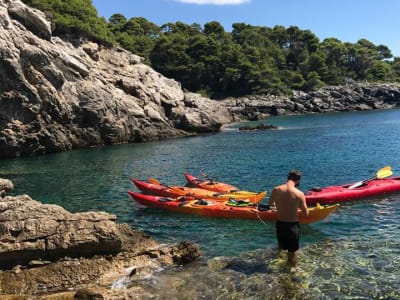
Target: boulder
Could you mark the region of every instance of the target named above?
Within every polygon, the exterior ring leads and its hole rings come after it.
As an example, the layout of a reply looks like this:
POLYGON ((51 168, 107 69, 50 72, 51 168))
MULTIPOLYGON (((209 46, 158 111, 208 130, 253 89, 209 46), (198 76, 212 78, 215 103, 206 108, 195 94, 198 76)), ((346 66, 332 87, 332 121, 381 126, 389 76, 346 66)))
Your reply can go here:
POLYGON ((118 227, 115 222, 117 216, 102 212, 70 213, 58 205, 42 204, 33 200, 28 195, 21 195, 16 197, 8 196, 0 199, 0 268, 4 269, 19 265, 27 265, 30 261, 39 259, 48 260, 56 260, 64 256, 75 257, 90 257, 97 254, 114 254, 121 251, 122 243, 119 237, 118 227))

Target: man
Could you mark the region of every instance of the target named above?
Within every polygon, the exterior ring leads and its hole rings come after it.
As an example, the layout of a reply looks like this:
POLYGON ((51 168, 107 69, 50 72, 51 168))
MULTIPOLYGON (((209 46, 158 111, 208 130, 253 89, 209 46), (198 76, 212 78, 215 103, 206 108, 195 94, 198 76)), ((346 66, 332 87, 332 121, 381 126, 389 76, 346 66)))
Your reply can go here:
POLYGON ((288 250, 288 262, 291 268, 296 266, 296 252, 299 248, 299 228, 300 228, 298 216, 298 208, 301 209, 303 216, 308 216, 308 209, 305 198, 304 193, 297 188, 299 186, 302 173, 297 170, 291 170, 287 177, 287 183, 274 187, 270 197, 269 204, 270 208, 276 207, 277 214, 276 233, 279 247, 279 251, 284 250, 288 250))

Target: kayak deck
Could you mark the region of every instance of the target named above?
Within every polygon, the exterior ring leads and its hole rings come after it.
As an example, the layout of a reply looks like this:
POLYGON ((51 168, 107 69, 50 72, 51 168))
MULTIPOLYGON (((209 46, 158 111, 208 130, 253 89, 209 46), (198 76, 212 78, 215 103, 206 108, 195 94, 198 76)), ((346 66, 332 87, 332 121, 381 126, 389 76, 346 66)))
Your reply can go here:
POLYGON ((351 201, 373 197, 387 195, 385 194, 400 192, 400 177, 391 177, 393 178, 378 179, 372 180, 359 187, 353 188, 348 188, 353 184, 349 184, 334 186, 330 186, 326 187, 316 190, 311 190, 306 193, 306 200, 307 204, 312 205, 317 203, 324 204, 330 204, 351 201))

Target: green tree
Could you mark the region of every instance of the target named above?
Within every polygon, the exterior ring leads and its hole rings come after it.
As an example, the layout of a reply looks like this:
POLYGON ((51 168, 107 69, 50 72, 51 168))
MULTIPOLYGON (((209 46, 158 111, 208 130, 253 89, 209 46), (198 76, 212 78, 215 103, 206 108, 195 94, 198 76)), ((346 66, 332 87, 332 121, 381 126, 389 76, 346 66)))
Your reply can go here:
POLYGON ((302 89, 306 91, 310 91, 315 90, 320 88, 325 85, 324 84, 321 80, 321 78, 319 74, 317 72, 313 71, 308 74, 303 86, 302 89))
POLYGON ((115 42, 114 36, 108 27, 107 21, 103 18, 98 17, 97 10, 92 4, 92 0, 23 0, 27 4, 40 9, 49 13, 51 13, 55 27, 53 34, 59 35, 72 33, 82 35, 95 41, 107 44, 114 44, 115 42))
POLYGON ((127 49, 136 54, 146 58, 146 61, 150 64, 149 56, 154 47, 155 43, 159 36, 161 32, 161 28, 155 24, 146 20, 145 18, 139 17, 140 18, 135 17, 128 20, 124 20, 123 16, 117 14, 112 16, 112 20, 110 17, 111 28, 112 28, 118 42, 122 47, 127 49), (111 24, 111 20, 113 21, 111 24))

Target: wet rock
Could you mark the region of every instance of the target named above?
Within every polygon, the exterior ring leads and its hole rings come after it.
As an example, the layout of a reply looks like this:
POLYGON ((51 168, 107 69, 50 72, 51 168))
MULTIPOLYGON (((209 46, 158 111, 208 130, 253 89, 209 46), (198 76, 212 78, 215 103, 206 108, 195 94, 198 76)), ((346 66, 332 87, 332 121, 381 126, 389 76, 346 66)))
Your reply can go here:
MULTIPOLYGON (((149 236, 124 224, 115 223, 116 216, 103 212, 70 213, 58 205, 43 204, 32 199, 27 194, 17 196, 7 196, 0 199, 0 297, 7 295, 20 295, 21 299, 29 299, 38 294, 53 294, 54 299, 109 299, 121 297, 122 291, 109 290, 113 286, 125 288, 125 284, 133 285, 160 272, 167 266, 188 264, 200 256, 199 250, 193 243, 186 241, 173 245, 161 245, 149 236)), ((139 299, 152 294, 139 288, 131 288, 130 293, 139 299)))
POLYGON ((92 290, 86 289, 81 289, 76 292, 73 299, 78 300, 100 300, 104 299, 104 296, 102 294, 92 290))
POLYGON ((245 131, 258 130, 262 130, 277 129, 278 127, 273 125, 257 124, 259 125, 251 126, 243 126, 239 127, 239 131, 245 131))

